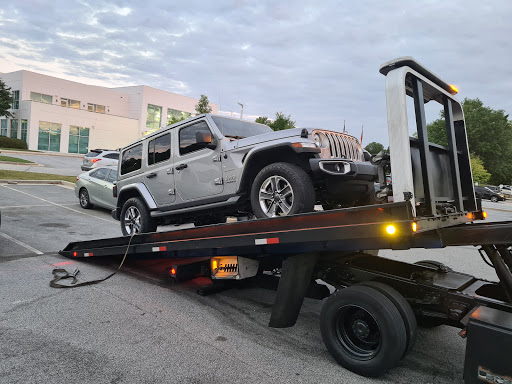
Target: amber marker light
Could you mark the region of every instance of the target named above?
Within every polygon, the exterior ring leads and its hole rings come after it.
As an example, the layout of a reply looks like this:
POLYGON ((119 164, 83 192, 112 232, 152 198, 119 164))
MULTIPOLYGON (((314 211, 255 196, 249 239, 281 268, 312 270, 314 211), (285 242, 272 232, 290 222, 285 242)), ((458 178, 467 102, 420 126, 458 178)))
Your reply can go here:
POLYGON ((454 85, 450 84, 449 86, 451 87, 449 88, 455 93, 453 94, 457 94, 459 91, 458 87, 454 85))
POLYGON ((388 225, 386 228, 386 232, 390 235, 392 235, 396 233, 396 229, 394 225, 388 225))
POLYGON ((484 219, 487 218, 487 213, 488 212, 484 211, 482 212, 482 216, 484 219))
POLYGON ((214 259, 213 259, 211 263, 211 268, 212 270, 216 270, 218 267, 218 261, 214 259))
POLYGON ((473 213, 469 213, 466 215, 468 219, 472 220, 474 219, 474 215, 473 213))
POLYGON ((73 256, 76 257, 78 256, 78 254, 75 250, 75 252, 73 252, 73 256))
POLYGON ((411 225, 413 233, 414 232, 418 231, 417 230, 417 222, 413 222, 411 225))
POLYGON ((175 268, 171 268, 170 273, 172 275, 176 275, 176 269, 175 268))

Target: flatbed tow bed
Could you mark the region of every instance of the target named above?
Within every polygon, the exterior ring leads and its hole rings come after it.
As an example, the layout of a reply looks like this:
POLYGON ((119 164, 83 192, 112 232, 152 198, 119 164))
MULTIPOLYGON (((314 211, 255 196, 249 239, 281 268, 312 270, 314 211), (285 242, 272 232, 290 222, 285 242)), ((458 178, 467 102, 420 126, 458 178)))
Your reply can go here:
POLYGON ((365 376, 377 376, 397 365, 414 346, 418 324, 426 326, 447 325, 462 328, 460 335, 467 338, 464 378, 466 383, 512 383, 512 221, 487 223, 479 221, 486 217, 474 192, 462 105, 454 98, 453 88, 411 58, 402 58, 385 63, 379 71, 386 76, 386 92, 391 159, 378 155, 372 159, 379 166, 380 198, 392 195, 395 202, 265 219, 230 223, 165 232, 70 243, 59 254, 76 259, 125 255, 138 258, 187 259, 187 264, 171 265, 170 274, 178 280, 202 274, 211 278, 213 287, 235 280, 256 279, 276 270, 277 292, 269 323, 270 327, 289 327, 295 324, 305 296, 314 291, 319 279, 337 289, 332 295, 327 289, 317 289, 315 298, 326 298, 320 316, 320 328, 324 344, 332 356, 344 367, 365 376), (478 246, 483 259, 496 270, 499 284, 454 271, 440 263, 427 260, 413 264, 377 257, 378 249, 438 248, 463 245, 478 246), (425 101, 443 104, 448 148, 428 142, 424 107, 425 101), (413 96, 418 138, 409 138, 406 96, 413 96), (393 180, 392 189, 384 179, 390 169, 393 180))

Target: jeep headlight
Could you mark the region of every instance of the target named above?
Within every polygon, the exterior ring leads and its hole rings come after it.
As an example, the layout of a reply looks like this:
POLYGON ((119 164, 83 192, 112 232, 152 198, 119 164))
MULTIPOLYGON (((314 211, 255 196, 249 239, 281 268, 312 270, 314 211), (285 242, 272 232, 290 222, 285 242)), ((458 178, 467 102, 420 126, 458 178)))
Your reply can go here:
POLYGON ((326 136, 324 134, 320 133, 315 133, 314 137, 315 145, 319 148, 326 148, 328 145, 328 140, 326 136))

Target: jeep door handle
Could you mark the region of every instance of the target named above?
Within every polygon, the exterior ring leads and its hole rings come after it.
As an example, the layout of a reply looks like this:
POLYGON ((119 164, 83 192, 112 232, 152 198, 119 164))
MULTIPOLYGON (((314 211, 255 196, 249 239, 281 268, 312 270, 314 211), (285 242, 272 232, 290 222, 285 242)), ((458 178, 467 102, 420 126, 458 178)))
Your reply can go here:
POLYGON ((151 173, 145 176, 148 178, 153 178, 157 176, 158 175, 154 172, 151 173))
POLYGON ((174 168, 178 171, 184 169, 188 167, 188 164, 181 164, 177 166, 174 168))

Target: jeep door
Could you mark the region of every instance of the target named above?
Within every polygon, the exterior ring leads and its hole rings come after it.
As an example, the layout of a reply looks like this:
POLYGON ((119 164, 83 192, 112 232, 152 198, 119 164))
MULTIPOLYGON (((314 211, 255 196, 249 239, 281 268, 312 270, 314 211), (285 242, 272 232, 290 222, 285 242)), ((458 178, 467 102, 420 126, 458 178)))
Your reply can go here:
POLYGON ((174 172, 172 165, 171 142, 171 131, 166 131, 168 132, 148 140, 147 151, 146 157, 146 171, 144 174, 144 182, 154 199, 158 208, 170 205, 176 200, 174 172))
POLYGON ((221 146, 205 119, 187 126, 178 128, 178 151, 174 155, 174 164, 176 189, 181 200, 186 201, 196 200, 221 194, 223 190, 221 153, 221 146), (207 146, 203 143, 197 143, 197 134, 207 133, 208 131, 211 135, 212 143, 207 146))

